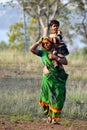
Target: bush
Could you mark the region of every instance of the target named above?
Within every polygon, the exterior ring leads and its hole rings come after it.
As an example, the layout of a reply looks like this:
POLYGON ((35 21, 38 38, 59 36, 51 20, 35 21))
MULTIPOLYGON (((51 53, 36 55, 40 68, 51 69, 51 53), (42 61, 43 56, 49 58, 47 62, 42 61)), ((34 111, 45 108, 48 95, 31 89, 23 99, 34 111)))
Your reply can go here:
POLYGON ((85 55, 87 55, 87 47, 84 47, 82 50, 82 54, 85 55))

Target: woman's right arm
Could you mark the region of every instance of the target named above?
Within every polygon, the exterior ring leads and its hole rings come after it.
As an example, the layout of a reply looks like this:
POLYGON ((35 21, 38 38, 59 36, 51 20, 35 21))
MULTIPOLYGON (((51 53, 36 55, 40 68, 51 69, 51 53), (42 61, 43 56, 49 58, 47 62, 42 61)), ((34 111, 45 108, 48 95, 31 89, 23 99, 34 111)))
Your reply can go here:
POLYGON ((41 44, 42 38, 28 49, 34 54, 38 55, 38 46, 41 44))

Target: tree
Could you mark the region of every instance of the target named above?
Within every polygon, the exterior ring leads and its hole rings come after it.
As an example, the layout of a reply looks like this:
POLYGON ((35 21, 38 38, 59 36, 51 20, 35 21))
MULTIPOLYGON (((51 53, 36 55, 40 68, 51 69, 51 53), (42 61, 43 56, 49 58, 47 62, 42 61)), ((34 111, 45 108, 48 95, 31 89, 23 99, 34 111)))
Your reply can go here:
POLYGON ((72 38, 74 34, 78 32, 78 34, 82 36, 82 34, 84 39, 84 36, 87 41, 87 34, 86 17, 87 13, 86 9, 87 5, 86 0, 66 0, 66 3, 63 2, 65 1, 59 0, 32 0, 34 1, 30 0, 18 0, 18 1, 23 8, 31 18, 36 18, 39 26, 38 31, 39 29, 39 37, 42 33, 44 37, 45 36, 46 36, 49 31, 48 25, 50 21, 50 20, 55 19, 57 19, 61 21, 61 29, 63 29, 64 33, 64 34, 66 37, 66 41, 68 42, 72 42, 72 38), (70 18, 71 17, 73 17, 74 18, 78 16, 79 13, 79 18, 81 18, 81 24, 80 22, 79 26, 77 22, 76 22, 73 27, 73 24, 70 18), (80 16, 82 13, 82 17, 80 16), (75 31, 77 32, 73 32, 73 30, 75 31), (75 13, 74 11, 75 9, 75 13), (67 25, 67 29, 66 27, 67 25))
MULTIPOLYGON (((12 48, 17 48, 21 50, 24 50, 25 48, 25 40, 24 33, 23 22, 19 22, 15 23, 11 25, 7 34, 9 38, 9 47, 12 48)), ((34 42, 37 38, 36 36, 38 32, 37 30, 37 26, 38 26, 36 23, 37 19, 34 18, 30 19, 29 17, 29 23, 28 21, 26 29, 27 35, 28 45, 29 47, 30 41, 34 42)))
POLYGON ((74 6, 73 10, 72 15, 73 13, 73 20, 74 18, 73 22, 74 22, 73 26, 75 34, 75 36, 76 38, 76 35, 80 35, 81 37, 82 42, 87 43, 87 8, 86 10, 87 6, 87 1, 85 0, 77 0, 75 1, 73 2, 75 3, 72 3, 73 8, 74 6), (74 21, 75 19, 75 23, 74 21))
POLYGON ((8 46, 6 42, 5 41, 1 41, 0 44, 0 48, 1 50, 9 48, 8 47, 8 46))
MULTIPOLYGON (((29 17, 29 22, 27 28, 28 35, 29 41, 29 45, 32 40, 32 44, 34 40, 37 40, 42 34, 44 37, 48 35, 49 31, 49 24, 50 20, 55 19, 59 20, 61 25, 60 28, 63 32, 65 39, 66 43, 73 43, 73 39, 75 39, 77 35, 79 35, 84 39, 82 39, 83 41, 81 42, 86 42, 87 40, 87 34, 86 17, 87 13, 86 8, 86 0, 66 0, 65 2, 60 0, 36 0, 17 0, 22 8, 24 12, 26 12, 29 17)), ((23 23, 20 23, 23 25, 21 26, 15 23, 15 25, 11 25, 14 27, 10 27, 9 34, 9 40, 11 45, 16 44, 21 44, 24 48, 24 38, 23 23), (15 26, 20 26, 16 28, 15 26)))
POLYGON ((16 48, 15 47, 17 48, 19 45, 20 49, 24 49, 24 37, 23 28, 23 24, 21 21, 20 23, 16 23, 10 26, 9 31, 7 34, 9 38, 9 44, 10 42, 9 46, 12 48, 16 48))
MULTIPOLYGON (((55 18, 57 18, 61 19, 60 12, 60 10, 69 4, 72 0, 71 0, 67 3, 64 5, 63 6, 60 0, 40 0, 42 1, 36 0, 38 1, 34 0, 33 1, 31 0, 19 0, 20 3, 23 8, 27 13, 30 17, 35 18, 37 19, 39 27, 39 33, 41 36, 41 33, 44 35, 42 36, 46 36, 48 32, 48 25, 50 21, 51 20, 55 18), (41 30, 41 28, 42 29, 42 33, 41 30)), ((67 8, 66 7, 66 12, 69 13, 67 8)), ((69 19, 66 15, 66 19, 69 20, 69 19)), ((62 12, 64 13, 63 10, 62 12)))

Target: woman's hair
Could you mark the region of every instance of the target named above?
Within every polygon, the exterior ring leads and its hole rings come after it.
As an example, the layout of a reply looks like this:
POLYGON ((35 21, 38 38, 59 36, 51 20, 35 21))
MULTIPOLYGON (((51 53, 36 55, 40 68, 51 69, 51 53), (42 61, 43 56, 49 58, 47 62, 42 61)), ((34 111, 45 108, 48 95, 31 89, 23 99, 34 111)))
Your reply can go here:
POLYGON ((58 28, 60 26, 60 22, 56 20, 51 20, 49 24, 49 26, 52 26, 54 24, 58 25, 58 28))

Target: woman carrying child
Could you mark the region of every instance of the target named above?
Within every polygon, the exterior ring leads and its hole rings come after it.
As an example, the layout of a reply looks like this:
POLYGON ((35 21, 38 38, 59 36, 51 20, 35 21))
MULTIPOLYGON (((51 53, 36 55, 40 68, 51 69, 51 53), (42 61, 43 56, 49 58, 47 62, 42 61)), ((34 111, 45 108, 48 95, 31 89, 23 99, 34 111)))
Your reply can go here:
POLYGON ((41 38, 41 39, 30 47, 30 51, 34 54, 40 57, 41 57, 44 66, 43 71, 42 82, 40 92, 40 96, 39 103, 41 107, 42 105, 44 112, 44 114, 47 115, 47 122, 54 124, 58 122, 61 118, 61 113, 64 105, 66 94, 66 83, 68 76, 68 75, 65 71, 63 65, 67 65, 68 63, 68 62, 65 56, 61 57, 57 56, 59 55, 55 55, 52 53, 53 43, 47 38, 45 39, 41 38), (54 60, 55 60, 61 64, 61 69, 54 67, 54 60), (41 45, 41 49, 40 47, 41 45))

